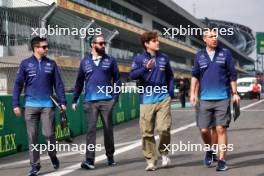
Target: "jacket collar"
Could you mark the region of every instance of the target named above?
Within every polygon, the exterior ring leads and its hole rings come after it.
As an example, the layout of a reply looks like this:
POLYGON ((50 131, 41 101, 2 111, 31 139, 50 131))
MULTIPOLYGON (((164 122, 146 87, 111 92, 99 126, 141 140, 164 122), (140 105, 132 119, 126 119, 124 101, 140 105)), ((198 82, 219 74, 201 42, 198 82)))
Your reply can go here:
MULTIPOLYGON (((142 54, 145 54, 143 55, 149 59, 150 57, 151 59, 151 54, 148 52, 146 51, 142 54)), ((160 54, 159 50, 158 52, 157 50, 155 57, 157 58, 160 54)))
POLYGON ((35 56, 33 53, 31 58, 37 61, 37 62, 47 60, 47 57, 45 56, 42 57, 41 60, 38 60, 35 56))

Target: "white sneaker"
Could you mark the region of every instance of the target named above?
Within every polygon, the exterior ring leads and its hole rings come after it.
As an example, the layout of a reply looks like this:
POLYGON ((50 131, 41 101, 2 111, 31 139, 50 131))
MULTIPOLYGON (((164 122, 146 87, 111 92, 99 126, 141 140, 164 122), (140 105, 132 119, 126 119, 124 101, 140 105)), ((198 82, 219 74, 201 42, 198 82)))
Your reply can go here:
POLYGON ((156 165, 152 163, 148 163, 147 167, 144 169, 147 171, 155 171, 157 169, 156 165))
POLYGON ((168 155, 162 155, 162 167, 166 167, 170 165, 171 163, 171 161, 168 155))

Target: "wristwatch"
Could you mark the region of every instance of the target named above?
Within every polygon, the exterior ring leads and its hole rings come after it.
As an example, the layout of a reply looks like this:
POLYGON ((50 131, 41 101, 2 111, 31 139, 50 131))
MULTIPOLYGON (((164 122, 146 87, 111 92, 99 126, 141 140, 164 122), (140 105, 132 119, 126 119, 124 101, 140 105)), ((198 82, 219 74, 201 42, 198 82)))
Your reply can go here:
POLYGON ((238 95, 238 92, 233 92, 232 95, 238 95))

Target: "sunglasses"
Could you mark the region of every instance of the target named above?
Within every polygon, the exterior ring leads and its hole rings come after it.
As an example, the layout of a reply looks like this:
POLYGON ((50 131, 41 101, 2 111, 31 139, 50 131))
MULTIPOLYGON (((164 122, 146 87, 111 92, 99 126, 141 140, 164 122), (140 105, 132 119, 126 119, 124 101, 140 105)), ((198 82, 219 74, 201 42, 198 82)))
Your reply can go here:
POLYGON ((49 45, 42 45, 44 46, 39 46, 36 48, 40 48, 45 49, 49 47, 49 45))
POLYGON ((106 42, 94 42, 95 44, 99 44, 100 46, 105 45, 106 45, 106 42))

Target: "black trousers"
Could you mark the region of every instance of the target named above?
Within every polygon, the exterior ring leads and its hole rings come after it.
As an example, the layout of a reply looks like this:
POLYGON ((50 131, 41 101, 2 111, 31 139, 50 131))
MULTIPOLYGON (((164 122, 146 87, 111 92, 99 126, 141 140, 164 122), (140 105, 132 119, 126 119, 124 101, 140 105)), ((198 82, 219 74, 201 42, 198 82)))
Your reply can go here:
MULTIPOLYGON (((113 157, 114 151, 115 153, 114 140, 112 122, 112 111, 114 104, 114 100, 101 100, 103 101, 87 102, 84 105, 84 110, 86 117, 88 125, 87 135, 86 140, 86 145, 88 146, 89 144, 95 146, 96 146, 96 124, 99 113, 101 114, 103 126, 104 134, 104 143, 107 157, 113 157)), ((86 159, 88 159, 94 161, 95 157, 95 150, 90 150, 87 146, 86 155, 86 159)))
POLYGON ((186 106, 186 100, 185 95, 180 95, 180 100, 182 108, 185 108, 186 106))

